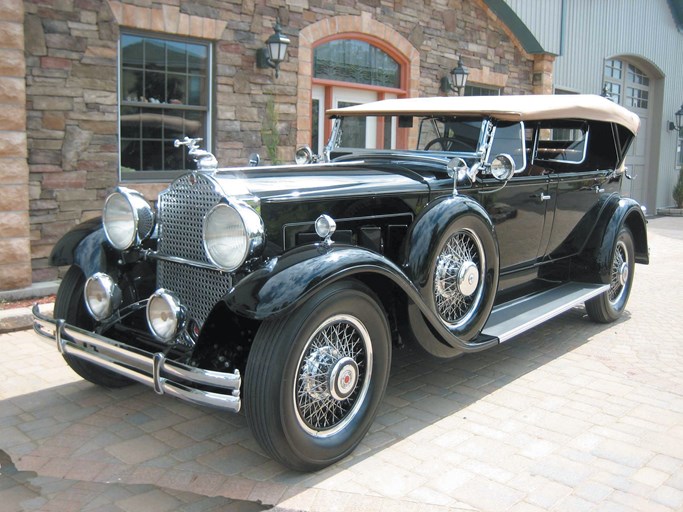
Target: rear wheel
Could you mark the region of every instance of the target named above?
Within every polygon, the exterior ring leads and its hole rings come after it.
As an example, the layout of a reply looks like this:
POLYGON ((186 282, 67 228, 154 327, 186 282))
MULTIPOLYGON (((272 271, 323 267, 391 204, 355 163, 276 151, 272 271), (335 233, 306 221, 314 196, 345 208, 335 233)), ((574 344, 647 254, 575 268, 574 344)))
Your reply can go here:
MULTIPOLYGON (((94 321, 87 311, 84 302, 84 287, 86 279, 80 268, 72 265, 68 270, 61 283, 58 290, 54 308, 54 318, 66 320, 68 324, 88 330, 94 330, 94 321)), ((81 377, 95 384, 111 388, 122 387, 133 383, 133 381, 108 370, 68 354, 62 355, 69 366, 81 377)))
POLYGON ((610 269, 610 289, 584 303, 590 319, 596 322, 603 323, 613 322, 620 317, 624 310, 628 300, 632 286, 634 275, 634 245, 632 233, 627 227, 623 227, 619 232, 613 253, 610 269))
POLYGON ((321 291, 290 315, 261 324, 248 359, 245 377, 245 412, 254 436, 268 454, 290 468, 307 471, 323 468, 348 455, 360 442, 372 423, 385 390, 389 374, 391 347, 388 323, 383 310, 370 290, 360 283, 350 281, 337 283, 321 291))

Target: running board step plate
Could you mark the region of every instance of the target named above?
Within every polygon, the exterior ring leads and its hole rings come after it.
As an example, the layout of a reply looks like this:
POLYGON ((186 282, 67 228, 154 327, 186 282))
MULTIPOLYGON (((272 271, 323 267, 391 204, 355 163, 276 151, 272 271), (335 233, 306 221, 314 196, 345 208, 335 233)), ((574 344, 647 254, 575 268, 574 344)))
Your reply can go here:
POLYGON ((593 284, 570 282, 549 290, 513 301, 494 308, 482 332, 483 335, 497 337, 501 343, 558 315, 592 298, 609 289, 609 284, 593 284))

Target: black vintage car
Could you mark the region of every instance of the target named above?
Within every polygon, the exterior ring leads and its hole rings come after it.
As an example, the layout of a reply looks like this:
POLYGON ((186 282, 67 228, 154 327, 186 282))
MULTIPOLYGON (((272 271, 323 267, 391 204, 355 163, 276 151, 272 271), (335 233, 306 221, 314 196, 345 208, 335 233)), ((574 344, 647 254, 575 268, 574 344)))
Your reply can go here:
POLYGON ((388 100, 327 112, 333 122, 330 141, 320 156, 303 147, 297 154, 297 165, 218 168, 214 156, 198 148, 196 139, 176 142, 187 145, 198 169, 175 180, 153 206, 136 191, 121 187, 107 198, 101 218, 81 225, 57 243, 50 258, 53 265, 71 265, 60 286, 52 319, 34 308, 35 331, 55 340, 67 363, 86 380, 111 388, 139 381, 164 394, 236 412, 243 406, 254 436, 269 455, 291 468, 310 471, 331 464, 353 451, 370 427, 388 383, 392 347, 414 342, 436 357, 448 358, 494 346, 582 302, 590 319, 611 323, 623 313, 632 287, 635 263, 648 263, 646 221, 638 203, 619 194, 626 154, 640 123, 636 115, 601 97, 579 95, 434 98, 388 100))

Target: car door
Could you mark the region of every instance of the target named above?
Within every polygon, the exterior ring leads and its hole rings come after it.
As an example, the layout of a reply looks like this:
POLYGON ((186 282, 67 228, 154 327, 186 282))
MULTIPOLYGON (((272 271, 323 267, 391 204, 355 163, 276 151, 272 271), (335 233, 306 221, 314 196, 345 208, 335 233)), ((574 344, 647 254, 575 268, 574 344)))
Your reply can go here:
POLYGON ((548 220, 553 219, 547 246, 543 250, 547 259, 556 259, 574 254, 580 250, 599 213, 599 201, 604 191, 604 183, 612 169, 596 166, 596 160, 589 157, 588 148, 591 135, 588 123, 579 121, 561 122, 541 122, 538 127, 539 138, 533 161, 550 179, 549 195, 553 196, 553 210, 548 213, 548 220))
POLYGON ((533 132, 525 129, 523 123, 498 123, 488 157, 489 161, 499 154, 504 153, 512 156, 516 167, 515 175, 505 184, 488 175, 482 175, 482 188, 479 193, 479 200, 487 211, 494 224, 499 246, 500 268, 502 274, 534 265, 540 256, 539 252, 545 237, 547 204, 552 198, 549 194, 549 177, 540 169, 527 163, 527 155, 533 146, 533 132))

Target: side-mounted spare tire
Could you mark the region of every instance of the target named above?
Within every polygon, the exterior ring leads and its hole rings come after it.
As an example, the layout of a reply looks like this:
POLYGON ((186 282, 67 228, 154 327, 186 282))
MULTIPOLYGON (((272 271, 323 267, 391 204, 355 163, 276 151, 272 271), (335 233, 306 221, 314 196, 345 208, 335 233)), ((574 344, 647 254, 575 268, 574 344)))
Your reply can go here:
POLYGON ((492 222, 483 208, 475 201, 465 196, 449 196, 436 201, 426 209, 414 223, 407 239, 404 266, 410 278, 420 291, 426 305, 433 312, 444 327, 457 339, 449 339, 445 334, 441 336, 428 327, 429 321, 422 315, 416 320, 414 307, 410 308, 411 326, 414 336, 427 351, 439 357, 449 357, 449 351, 440 350, 447 343, 454 348, 462 347, 462 342, 470 342, 479 335, 491 312, 497 291, 499 272, 499 255, 492 222), (436 342, 422 342, 425 337, 430 338, 436 342))

